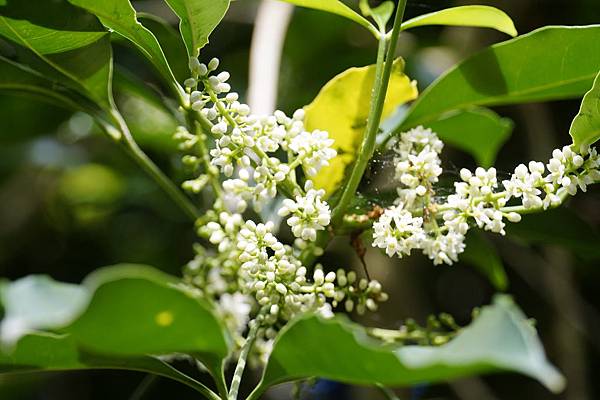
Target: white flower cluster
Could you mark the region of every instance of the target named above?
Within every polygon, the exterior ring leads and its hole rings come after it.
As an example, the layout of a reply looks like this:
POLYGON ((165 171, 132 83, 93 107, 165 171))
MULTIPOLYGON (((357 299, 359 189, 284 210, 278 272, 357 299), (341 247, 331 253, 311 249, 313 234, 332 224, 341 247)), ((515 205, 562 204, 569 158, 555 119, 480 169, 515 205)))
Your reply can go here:
POLYGON ((209 255, 199 246, 197 250, 198 256, 188 264, 187 277, 194 286, 199 287, 217 301, 223 317, 231 332, 240 340, 252 312, 259 308, 266 308, 267 312, 263 320, 266 326, 261 332, 263 340, 272 340, 276 333, 276 327, 302 313, 313 311, 325 316, 332 316, 332 307, 344 302, 345 309, 352 311, 355 303, 357 312, 361 313, 367 310, 375 310, 378 302, 388 300, 377 281, 357 280, 354 271, 346 275, 343 270, 325 273, 318 264, 311 275, 298 259, 299 251, 278 241, 273 232, 274 226, 272 222, 257 224, 249 220, 245 222, 240 214, 230 214, 223 211, 217 216, 209 214, 210 221, 202 221, 198 234, 217 247, 216 255, 209 255))
POLYGON ((318 130, 310 132, 304 128, 304 110, 298 110, 290 117, 278 110, 271 116, 254 116, 247 105, 240 102, 238 94, 230 91, 228 72, 213 73, 220 63, 214 58, 207 66, 195 60, 189 61, 193 76, 184 82, 189 98, 188 112, 195 120, 200 133, 180 127, 175 134, 186 154, 182 162, 192 168, 197 177, 184 183, 184 189, 196 194, 210 183, 215 199, 214 207, 198 220, 198 235, 211 245, 211 250, 197 244, 196 256, 186 267, 186 281, 215 303, 229 329, 240 345, 252 316, 260 315, 261 323, 256 347, 263 353, 268 352, 277 329, 296 315, 312 311, 327 316, 332 315, 332 308, 343 304, 346 310, 360 313, 377 308, 377 302, 386 300, 387 296, 377 281, 358 280, 354 272, 327 272, 319 265, 310 270, 302 264, 300 256, 317 237, 317 233, 327 229, 331 220, 331 210, 324 198, 325 192, 314 188, 310 177, 318 173, 336 154, 327 132, 318 130), (296 239, 293 246, 282 243, 276 236, 273 222, 255 222, 245 216, 257 214, 281 193, 287 196, 277 211, 286 221, 296 239), (303 187, 297 183, 297 175, 306 177, 303 187), (246 211, 250 205, 256 213, 246 211))
POLYGON ((398 156, 393 160, 396 166, 395 171, 395 179, 403 185, 398 189, 399 201, 407 205, 412 205, 417 197, 422 197, 431 192, 433 183, 438 182, 438 177, 442 174, 441 162, 439 155, 443 148, 443 144, 430 129, 417 128, 403 134, 402 138, 394 149, 398 156))
POLYGON ((278 212, 279 216, 285 217, 291 214, 287 221, 295 237, 300 238, 306 241, 316 241, 317 231, 322 230, 329 225, 331 217, 329 206, 322 198, 325 194, 324 190, 317 190, 313 189, 312 181, 307 180, 305 186, 306 196, 296 195, 294 199, 285 199, 282 206, 278 212))
POLYGON ((443 144, 431 130, 418 127, 402 134, 394 149, 398 155, 395 159, 395 178, 400 184, 396 205, 385 210, 373 226, 373 246, 384 249, 389 256, 409 255, 413 249, 420 249, 436 264, 452 264, 465 249, 465 236, 471 225, 496 233, 505 234, 505 221, 518 222, 522 219, 518 211, 534 208, 546 209, 560 204, 566 194, 575 195, 578 189, 585 191, 588 184, 600 181, 600 158, 595 149, 582 148, 578 154, 569 146, 554 150, 552 157, 547 164, 532 161, 527 166, 520 164, 510 179, 501 182, 504 190, 500 190, 495 169, 478 168, 473 172, 463 168, 460 172, 461 181, 454 183, 455 192, 447 197, 446 203, 440 204, 435 203, 433 185, 442 173, 440 155, 443 144), (506 206, 511 201, 520 200, 519 206, 506 206))
POLYGON ((239 102, 238 94, 230 91, 230 86, 226 83, 230 75, 226 72, 210 75, 219 65, 218 59, 213 59, 207 66, 193 60, 190 65, 194 76, 186 81, 186 86, 190 92, 189 99, 192 109, 200 112, 201 116, 212 125, 210 129, 212 135, 216 137, 214 148, 210 150, 210 163, 218 168, 228 179, 222 184, 230 211, 244 212, 250 202, 257 212, 276 196, 278 186, 283 186, 291 192, 298 188, 295 184, 295 168, 300 167, 307 176, 313 176, 337 154, 331 147, 334 141, 329 138, 327 132, 316 130, 312 132, 306 131, 303 124, 304 110, 297 110, 291 118, 278 110, 271 116, 254 116, 247 105, 239 102), (273 154, 281 150, 287 155, 287 160, 283 162, 273 154))

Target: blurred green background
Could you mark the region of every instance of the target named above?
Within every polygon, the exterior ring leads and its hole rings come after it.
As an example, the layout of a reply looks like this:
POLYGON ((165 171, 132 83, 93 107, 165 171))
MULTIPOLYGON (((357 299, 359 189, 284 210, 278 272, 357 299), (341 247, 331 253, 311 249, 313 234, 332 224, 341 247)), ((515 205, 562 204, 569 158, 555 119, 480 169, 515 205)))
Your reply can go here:
MULTIPOLYGON (((185 217, 124 153, 98 133, 90 118, 26 98, 0 94, 0 276, 12 279, 40 272, 59 280, 77 282, 97 267, 123 262, 151 264, 175 275, 193 255, 194 229, 185 217)), ((526 226, 542 226, 548 244, 509 238, 491 237, 505 264, 510 281, 509 291, 529 316, 534 317, 551 360, 566 374, 570 385, 561 396, 553 396, 534 381, 513 375, 500 375, 400 390, 401 399, 453 399, 476 400, 515 399, 559 399, 579 400, 600 398, 600 384, 596 367, 600 369, 600 242, 597 229, 600 224, 600 190, 596 187, 569 202, 568 211, 581 217, 578 223, 555 214, 556 222, 543 224, 543 220, 533 216, 526 226)), ((423 322, 429 313, 450 312, 462 323, 468 323, 472 307, 488 303, 495 290, 482 275, 466 264, 435 267, 419 255, 401 261, 389 260, 371 248, 366 260, 372 277, 379 279, 391 296, 379 313, 363 320, 368 324, 395 328, 408 316, 423 322)), ((278 107, 288 113, 310 102, 324 83, 348 67, 372 64, 377 46, 366 30, 342 18, 310 10, 295 9, 285 42, 279 84, 278 107)), ((119 66, 116 99, 140 144, 165 171, 178 182, 186 178, 171 138, 177 124, 162 107, 137 95, 127 82, 136 80, 160 86, 152 70, 126 45, 117 41, 114 58, 119 66)), ((568 128, 581 100, 495 108, 500 114, 515 120, 514 133, 499 155, 496 169, 507 175, 520 161, 547 159, 553 148, 569 143, 568 128)), ((104 371, 0 378, 0 399, 136 399, 136 389, 145 376, 139 373, 104 371)), ((407 61, 407 74, 418 81, 421 90, 451 65, 487 45, 507 39, 502 33, 482 29, 429 27, 402 34, 398 51, 407 61)), ((231 72, 233 87, 244 97, 248 79, 249 50, 258 0, 233 1, 229 12, 200 56, 204 61, 218 55, 223 68, 231 72)), ((545 25, 586 25, 600 22, 599 0, 506 0, 478 2, 501 8, 511 16, 521 34, 545 25)), ((377 392, 321 382, 312 390, 305 390, 302 398, 341 399, 379 399, 377 392)), ((143 399, 192 399, 198 396, 183 386, 161 379, 155 380, 143 399)), ((471 1, 408 0, 407 18, 454 5, 475 4, 471 1)), ((176 26, 176 18, 161 0, 134 1, 136 8, 162 17, 176 26)), ((329 258, 336 264, 360 267, 344 239, 337 241, 329 258)), ((449 147, 445 152, 445 165, 450 171, 475 165, 471 157, 449 147)), ((289 399, 289 387, 270 391, 271 398, 289 399)), ((11 52, 10 47, 0 40, 0 52, 11 52)), ((183 74, 187 61, 182 56, 183 74)))

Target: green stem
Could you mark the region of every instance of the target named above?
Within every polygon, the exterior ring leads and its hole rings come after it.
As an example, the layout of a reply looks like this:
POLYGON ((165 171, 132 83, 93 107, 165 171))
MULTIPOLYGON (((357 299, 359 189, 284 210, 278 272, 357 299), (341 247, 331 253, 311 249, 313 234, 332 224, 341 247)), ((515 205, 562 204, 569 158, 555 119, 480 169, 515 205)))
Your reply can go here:
POLYGON ((526 208, 522 205, 502 207, 499 210, 504 213, 509 213, 514 212, 523 215, 536 213, 546 211, 546 210, 556 208, 562 205, 568 197, 569 193, 564 188, 560 188, 557 192, 560 199, 559 203, 555 205, 551 205, 547 208, 539 207, 526 208))
POLYGON ((383 34, 379 41, 376 66, 375 77, 372 94, 371 103, 367 125, 363 140, 357 153, 358 155, 351 171, 350 176, 343 189, 342 194, 337 204, 332 213, 332 223, 335 227, 339 223, 351 200, 355 196, 358 186, 374 150, 375 138, 379 124, 387 87, 387 82, 384 82, 384 73, 385 55, 387 42, 383 34))
POLYGON ((386 34, 382 31, 379 41, 378 52, 375 76, 371 101, 371 105, 365 133, 363 140, 359 149, 357 158, 352 168, 350 176, 344 188, 339 201, 332 213, 332 222, 333 226, 340 223, 347 208, 351 200, 355 195, 365 170, 374 153, 377 134, 381 120, 382 113, 392 69, 394 57, 406 5, 407 0, 400 0, 396 9, 393 28, 388 43, 386 34))
POLYGON ((198 155, 199 155, 206 173, 208 177, 216 198, 223 202, 223 193, 219 179, 218 170, 216 172, 214 167, 210 162, 209 152, 206 143, 208 137, 201 122, 195 120, 191 110, 186 110, 186 118, 190 129, 198 138, 198 155))
POLYGON ((390 389, 380 384, 377 384, 377 386, 384 396, 389 400, 400 400, 400 398, 390 389))
MULTIPOLYGON (((371 98, 370 109, 364 136, 357 153, 357 158, 353 165, 350 175, 344 186, 339 200, 332 211, 331 226, 336 230, 343 221, 345 213, 352 199, 355 195, 365 170, 375 150, 376 138, 381 120, 384 105, 393 64, 396 47, 406 6, 407 0, 400 0, 396 9, 393 28, 389 35, 384 32, 380 32, 378 38, 379 40, 375 76, 371 98)), ((325 248, 332 237, 331 232, 320 231, 314 244, 303 251, 300 257, 301 262, 305 265, 309 265, 313 263, 316 257, 315 252, 316 247, 325 248)))
POLYGON ((260 314, 255 320, 250 323, 250 329, 245 342, 241 350, 232 380, 229 392, 229 400, 237 400, 239 388, 244 370, 247 362, 247 358, 256 338, 260 324, 260 314))
POLYGON ((116 109, 112 109, 111 115, 117 124, 122 136, 120 142, 126 151, 150 177, 154 179, 156 182, 177 205, 194 221, 201 215, 199 211, 191 202, 153 162, 140 148, 135 141, 130 132, 128 127, 120 113, 116 109))

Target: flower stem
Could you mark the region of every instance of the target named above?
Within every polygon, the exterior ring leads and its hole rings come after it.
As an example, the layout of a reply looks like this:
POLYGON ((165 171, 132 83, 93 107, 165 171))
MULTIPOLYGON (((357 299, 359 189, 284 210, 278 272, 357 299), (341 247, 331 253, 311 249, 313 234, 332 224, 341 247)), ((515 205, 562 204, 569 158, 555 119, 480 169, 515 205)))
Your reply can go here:
POLYGON ((198 137, 197 149, 205 171, 208 177, 216 199, 220 200, 222 206, 224 196, 219 179, 218 171, 215 172, 215 167, 211 165, 210 161, 209 152, 206 143, 208 136, 205 132, 205 130, 201 122, 194 119, 193 112, 192 110, 186 110, 185 113, 188 124, 194 135, 198 137))
POLYGON ((249 353, 253 345, 260 326, 260 320, 261 313, 257 318, 250 323, 250 329, 245 342, 241 350, 232 380, 229 392, 229 400, 237 400, 239 388, 249 353))
POLYGON ((189 217, 194 221, 201 215, 199 211, 191 202, 156 165, 140 148, 131 134, 127 125, 120 113, 114 108, 110 113, 113 120, 118 125, 121 135, 118 139, 118 143, 122 144, 125 150, 138 164, 185 213, 189 217))
POLYGON ((355 195, 365 170, 374 152, 377 134, 381 119, 394 59, 395 52, 403 18, 407 0, 400 0, 396 9, 393 28, 388 40, 385 32, 380 32, 375 78, 366 130, 360 147, 357 152, 358 156, 352 168, 349 178, 344 187, 340 199, 332 213, 332 222, 334 226, 340 223, 351 200, 355 195))
MULTIPOLYGON (((390 35, 380 31, 378 37, 379 40, 375 76, 372 93, 370 109, 365 132, 361 145, 357 152, 358 156, 352 167, 350 175, 344 186, 339 200, 332 211, 331 224, 335 231, 343 223, 345 213, 352 199, 355 195, 365 170, 375 150, 376 138, 381 119, 389 81, 391 74, 397 43, 406 6, 407 0, 400 0, 396 9, 393 28, 390 35)), ((304 265, 312 264, 315 258, 315 248, 325 248, 332 237, 331 233, 326 231, 320 231, 314 243, 302 252, 300 259, 304 265)))

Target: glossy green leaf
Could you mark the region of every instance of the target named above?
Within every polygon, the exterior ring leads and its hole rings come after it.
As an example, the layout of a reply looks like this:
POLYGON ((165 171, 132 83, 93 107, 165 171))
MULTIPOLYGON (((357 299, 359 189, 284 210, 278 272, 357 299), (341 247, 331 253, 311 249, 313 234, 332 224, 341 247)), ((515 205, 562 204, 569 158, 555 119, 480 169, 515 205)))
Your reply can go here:
POLYGON ((425 382, 439 382, 472 375, 503 371, 518 372, 535 378, 552 391, 558 392, 563 389, 565 382, 561 374, 547 361, 541 344, 531 324, 509 297, 498 296, 492 306, 484 307, 474 322, 446 344, 438 347, 428 347, 396 345, 388 345, 367 335, 364 328, 345 319, 335 318, 327 320, 314 316, 300 318, 283 329, 276 341, 257 394, 274 384, 314 376, 355 384, 394 386, 412 385, 425 382))
MULTIPOLYGON (((316 187, 325 189, 328 195, 332 194, 342 181, 344 176, 345 168, 354 161, 365 130, 375 72, 375 65, 351 68, 339 74, 333 78, 324 86, 313 101, 305 107, 305 126, 310 131, 317 129, 327 131, 334 142, 333 147, 338 152, 337 156, 330 161, 330 165, 321 169, 317 175, 312 178, 316 187)), ((418 94, 415 82, 410 80, 404 73, 404 62, 400 59, 394 63, 382 114, 382 118, 389 116, 395 111, 397 107, 415 98, 418 94)))
POLYGON ((74 370, 99 369, 133 370, 155 374, 169 378, 187 385, 201 392, 205 390, 202 384, 175 369, 157 358, 149 356, 131 357, 126 358, 110 357, 95 354, 78 347, 72 336, 44 333, 25 335, 13 350, 0 352, 0 373, 14 373, 64 371, 74 370))
MULTIPOLYGON (((54 338, 62 340, 55 347, 49 346, 47 355, 42 352, 37 359, 35 354, 28 353, 28 363, 43 369, 55 360, 61 361, 66 356, 69 364, 74 357, 73 353, 93 354, 92 361, 100 357, 109 364, 118 363, 125 359, 136 359, 150 354, 158 356, 176 353, 190 354, 199 359, 214 373, 220 375, 223 359, 228 355, 230 342, 224 328, 205 302, 193 297, 178 286, 179 280, 147 266, 133 265, 119 265, 99 270, 91 274, 80 287, 91 296, 79 316, 70 324, 63 328, 62 324, 44 327, 63 335, 54 338)), ((4 359, 15 357, 13 353, 5 350, 4 359)), ((80 367, 76 364, 65 367, 71 369, 80 367)), ((52 364, 46 368, 62 368, 52 364)), ((24 362, 15 363, 15 369, 24 362)), ((63 298, 51 300, 55 303, 63 298)), ((19 341, 17 350, 22 346, 19 341)))
POLYGON ((38 0, 18 1, 0 0, 0 34, 21 45, 34 49, 41 54, 50 54, 73 50, 91 44, 99 39, 107 33, 97 21, 94 16, 82 10, 72 6, 65 1, 54 1, 50 7, 47 1, 38 0))
POLYGON ((591 86, 600 64, 600 25, 580 27, 546 27, 490 47, 467 59, 451 69, 430 86, 411 107, 405 119, 395 131, 398 132, 410 127, 429 123, 445 112, 477 105, 496 105, 573 98, 583 95, 591 86))
POLYGON ((572 250, 581 258, 589 260, 595 260, 600 259, 600 232, 595 228, 573 211, 564 207, 552 210, 548 210, 538 214, 524 215, 521 222, 507 225, 506 228, 507 237, 529 244, 552 244, 559 245, 572 250))
POLYGON ((504 266, 496 248, 492 244, 486 237, 484 233, 478 230, 472 229, 467 235, 465 243, 466 247, 464 253, 460 255, 460 259, 471 265, 478 270, 481 274, 485 276, 496 289, 502 291, 506 290, 508 286, 508 280, 504 266))
POLYGON ((420 26, 437 25, 478 27, 491 28, 515 37, 518 33, 511 18, 504 12, 494 7, 478 5, 471 6, 464 6, 454 7, 418 16, 402 23, 401 29, 405 30, 420 26))
POLYGON ((213 31, 223 18, 229 6, 230 0, 165 0, 180 19, 180 31, 185 43, 189 57, 198 57, 199 50, 207 44, 209 35, 213 31))
POLYGON ((95 292, 84 314, 65 330, 74 336, 79 344, 97 353, 123 356, 134 356, 145 354, 193 353, 206 360, 211 367, 219 365, 228 352, 228 343, 222 326, 214 316, 208 304, 192 297, 176 287, 177 280, 148 267, 129 265, 120 265, 95 272, 83 283, 95 292), (111 334, 107 335, 99 326, 110 327, 111 334))
POLYGON ((436 132, 445 143, 460 149, 472 155, 480 166, 487 168, 493 166, 498 152, 502 146, 509 138, 513 128, 513 122, 507 118, 502 118, 492 111, 484 108, 471 108, 473 109, 455 111, 446 113, 438 119, 424 125, 436 132))
POLYGON ((104 25, 132 42, 155 67, 170 84, 175 85, 176 81, 166 60, 159 43, 154 35, 147 29, 138 22, 135 9, 132 6, 129 0, 67 0, 71 3, 79 7, 83 8, 96 15, 104 25))
POLYGON ((341 16, 351 20, 363 26, 378 35, 377 29, 366 19, 339 0, 281 0, 298 6, 324 11, 341 16))
POLYGON ((0 23, 5 29, 0 30, 0 33, 30 51, 36 57, 30 60, 36 70, 49 75, 66 85, 75 88, 91 99, 106 107, 110 106, 112 99, 110 84, 112 67, 112 52, 108 36, 103 34, 103 28, 94 16, 61 1, 49 2, 41 0, 33 0, 27 3, 27 7, 12 6, 13 2, 1 10, 3 17, 0 23), (44 35, 54 40, 61 39, 66 45, 50 45, 43 39, 44 35), (91 33, 82 34, 72 28, 86 26, 91 33), (37 16, 38 10, 43 10, 45 17, 37 16), (81 22, 72 22, 77 18, 81 22), (21 21, 25 18, 29 23, 21 21), (95 36, 97 40, 92 41, 95 36))
POLYGON ((13 344, 25 334, 36 330, 49 329, 69 324, 84 308, 87 304, 89 294, 86 289, 78 285, 57 282, 46 276, 32 275, 5 285, 0 293, 0 300, 4 309, 4 317, 0 325, 0 340, 5 344, 13 344))
POLYGON ((592 89, 585 94, 579 112, 573 121, 570 130, 570 134, 573 138, 573 142, 578 149, 581 146, 587 146, 593 144, 600 139, 600 72, 596 77, 592 89))

